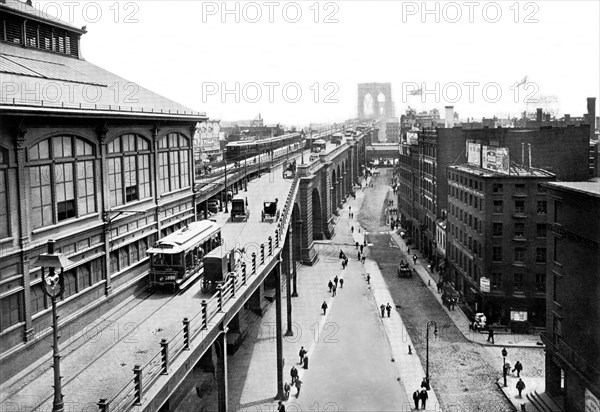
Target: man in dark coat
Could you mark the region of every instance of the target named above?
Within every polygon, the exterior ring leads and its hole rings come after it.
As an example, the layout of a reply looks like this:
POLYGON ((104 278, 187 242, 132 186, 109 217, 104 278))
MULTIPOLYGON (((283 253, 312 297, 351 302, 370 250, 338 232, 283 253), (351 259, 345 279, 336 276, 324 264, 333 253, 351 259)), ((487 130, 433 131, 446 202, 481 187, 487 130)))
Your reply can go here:
POLYGON ((426 410, 426 403, 428 398, 428 394, 426 390, 424 389, 422 389, 419 395, 421 401, 422 407, 422 409, 426 410))
POLYGON ((330 280, 328 284, 330 294, 332 292, 333 284, 334 283, 330 280))
POLYGON ((419 403, 420 395, 420 391, 417 389, 413 394, 413 399, 415 407, 415 409, 419 410, 419 403))
POLYGON ((381 317, 384 318, 385 310, 385 305, 382 303, 380 306, 381 313, 381 317))
POLYGON ((389 305, 389 301, 386 306, 387 316, 389 318, 391 314, 391 310, 392 308, 390 304, 389 305))
POLYGON ((488 334, 487 342, 490 342, 490 338, 491 339, 491 343, 494 344, 494 331, 491 327, 490 329, 489 327, 488 334))
POLYGON ((290 372, 292 385, 293 385, 298 377, 298 372, 294 365, 291 369, 290 372))
POLYGON ((522 371, 523 367, 520 361, 517 361, 515 364, 513 371, 513 372, 516 371, 517 373, 517 377, 520 377, 520 372, 522 371))
POLYGON ((323 311, 323 315, 326 315, 326 313, 328 306, 326 302, 324 301, 321 307, 323 311))
POLYGON ((522 379, 519 379, 519 380, 516 385, 516 389, 517 389, 519 393, 519 397, 522 398, 522 392, 525 388, 526 387, 524 381, 523 383, 522 379))
POLYGON ((302 346, 299 352, 300 364, 302 364, 304 360, 304 358, 307 352, 304 348, 303 346, 302 346))

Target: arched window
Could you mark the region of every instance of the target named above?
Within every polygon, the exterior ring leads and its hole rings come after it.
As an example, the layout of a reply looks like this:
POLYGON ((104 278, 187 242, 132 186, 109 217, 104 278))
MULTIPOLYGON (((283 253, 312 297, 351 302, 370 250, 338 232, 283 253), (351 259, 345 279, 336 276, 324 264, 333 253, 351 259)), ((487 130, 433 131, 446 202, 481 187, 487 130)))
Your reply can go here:
POLYGON ((95 155, 93 146, 85 141, 74 136, 57 136, 42 141, 29 149, 28 157, 29 165, 31 205, 31 222, 34 229, 54 224, 69 219, 87 215, 96 212, 94 164, 95 155))
POLYGON ((8 188, 6 171, 8 164, 8 151, 0 146, 0 239, 6 238, 10 236, 9 221, 9 216, 8 212, 9 210, 8 193, 7 186, 8 188))
POLYGON ((190 186, 189 159, 189 151, 190 143, 188 138, 178 133, 171 133, 159 139, 159 155, 158 159, 159 175, 159 189, 161 193, 166 193, 190 186))
POLYGON ((148 141, 137 135, 131 134, 128 134, 117 137, 108 144, 108 162, 110 205, 112 207, 148 198, 151 196, 150 163, 150 146, 148 141))

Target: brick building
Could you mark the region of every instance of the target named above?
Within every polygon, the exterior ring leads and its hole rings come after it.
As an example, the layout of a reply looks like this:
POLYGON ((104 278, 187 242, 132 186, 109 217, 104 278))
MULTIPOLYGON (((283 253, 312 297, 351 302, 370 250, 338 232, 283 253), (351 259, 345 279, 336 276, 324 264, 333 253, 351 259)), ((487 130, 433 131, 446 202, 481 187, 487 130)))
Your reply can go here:
POLYGON ((29 360, 49 350, 51 318, 50 301, 42 292, 40 268, 32 265, 39 255, 46 252, 48 239, 54 239, 58 250, 74 262, 65 272, 65 294, 59 305, 63 339, 68 339, 103 313, 145 286, 148 264, 145 251, 157 239, 196 219, 193 188, 193 139, 196 124, 206 120, 206 116, 167 99, 81 59, 80 37, 86 32, 45 15, 30 5, 14 0, 0 1, 0 19, 7 30, 0 34, 2 67, 1 86, 3 91, 0 121, 0 361, 3 373, 11 374, 10 363, 27 349, 29 360), (114 87, 125 87, 124 93, 114 94, 114 87), (55 90, 52 100, 45 94, 55 90))
POLYGON ((598 328, 600 318, 600 180, 596 178, 585 182, 557 182, 548 184, 548 237, 547 242, 548 254, 546 316, 546 331, 542 335, 546 348, 546 392, 553 396, 562 396, 565 411, 581 412, 595 410, 600 403, 600 332, 598 328))
POLYGON ((498 172, 470 164, 449 166, 448 171, 449 200, 446 255, 450 264, 449 277, 455 284, 457 290, 462 291, 473 312, 484 312, 489 321, 509 325, 511 321, 527 321, 539 326, 544 325, 546 273, 546 229, 547 207, 545 188, 540 184, 553 180, 556 176, 541 169, 525 168, 513 165, 509 167, 508 173, 498 172), (481 291, 480 281, 483 276, 492 284, 489 293, 481 291))

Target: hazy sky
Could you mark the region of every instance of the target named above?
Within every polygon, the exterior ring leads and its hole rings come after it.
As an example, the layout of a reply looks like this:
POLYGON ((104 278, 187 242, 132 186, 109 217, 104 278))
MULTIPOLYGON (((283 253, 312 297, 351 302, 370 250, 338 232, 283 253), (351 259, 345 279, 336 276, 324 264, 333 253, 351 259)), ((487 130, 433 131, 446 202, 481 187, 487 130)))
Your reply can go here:
MULTIPOLYGON (((358 82, 391 82, 397 113, 402 113, 408 105, 420 110, 454 105, 461 118, 507 114, 516 115, 526 109, 526 97, 545 99, 547 109, 578 116, 586 112, 586 97, 600 96, 600 10, 598 1, 472 2, 336 1, 211 2, 207 1, 111 1, 94 2, 42 1, 33 3, 51 14, 60 9, 61 18, 78 26, 87 25, 88 33, 82 37, 83 55, 89 61, 196 110, 204 111, 212 118, 228 120, 251 119, 261 113, 266 122, 302 125, 312 122, 334 122, 356 116, 358 82), (429 94, 409 96, 417 86, 429 94), (527 83, 516 89, 513 85, 527 76, 527 83)), ((530 103, 531 111, 542 104, 530 103)))

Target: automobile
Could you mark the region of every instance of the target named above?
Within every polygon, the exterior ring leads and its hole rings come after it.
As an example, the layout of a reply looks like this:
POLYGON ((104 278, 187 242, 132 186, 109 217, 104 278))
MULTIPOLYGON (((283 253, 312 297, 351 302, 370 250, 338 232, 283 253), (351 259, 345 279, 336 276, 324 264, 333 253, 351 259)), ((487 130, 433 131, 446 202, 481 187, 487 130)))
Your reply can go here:
POLYGON ((412 270, 408 264, 408 263, 403 260, 402 260, 399 265, 397 269, 397 271, 398 277, 402 277, 411 278, 413 274, 412 270))
POLYGON ((207 202, 207 207, 209 212, 212 213, 218 213, 219 207, 219 201, 215 199, 209 199, 207 202))

